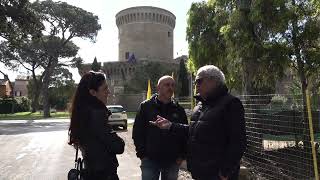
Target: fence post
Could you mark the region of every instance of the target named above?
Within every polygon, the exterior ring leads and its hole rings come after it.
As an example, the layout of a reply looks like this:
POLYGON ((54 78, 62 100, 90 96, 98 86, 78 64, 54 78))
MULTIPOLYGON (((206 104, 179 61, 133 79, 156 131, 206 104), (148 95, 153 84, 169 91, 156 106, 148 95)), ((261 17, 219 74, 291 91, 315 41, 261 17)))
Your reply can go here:
POLYGON ((314 137, 313 124, 311 110, 310 102, 310 98, 308 90, 306 90, 307 109, 308 113, 309 127, 310 131, 309 131, 310 133, 311 143, 313 159, 314 169, 315 176, 315 180, 319 180, 319 176, 318 172, 317 161, 316 153, 317 153, 315 150, 314 137))

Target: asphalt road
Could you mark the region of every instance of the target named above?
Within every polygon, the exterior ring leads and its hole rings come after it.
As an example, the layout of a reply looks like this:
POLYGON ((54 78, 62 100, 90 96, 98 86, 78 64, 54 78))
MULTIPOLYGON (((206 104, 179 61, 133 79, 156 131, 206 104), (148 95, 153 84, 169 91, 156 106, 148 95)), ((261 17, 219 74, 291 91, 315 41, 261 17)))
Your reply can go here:
MULTIPOLYGON (((69 119, 52 119, 50 120, 5 120, 0 121, 0 180, 66 180, 68 171, 75 166, 74 165, 75 149, 67 144, 68 136, 67 131, 69 124, 69 119)), ((127 131, 119 130, 117 132, 124 140, 126 144, 124 153, 118 156, 117 155, 119 162, 118 173, 121 180, 137 180, 141 179, 140 164, 140 160, 136 157, 135 150, 132 139, 132 128, 130 125, 127 131)), ((190 175, 184 171, 180 171, 178 180, 191 180, 190 175)), ((133 123, 133 119, 129 119, 128 124, 133 123)))
MULTIPOLYGON (((33 179, 40 180, 66 180, 68 170, 74 166, 74 160, 75 150, 67 144, 68 136, 67 131, 69 123, 68 120, 56 120, 35 121, 0 121, 0 180, 35 180, 33 179)), ((136 180, 140 179, 140 161, 136 158, 133 144, 131 138, 131 127, 126 131, 118 131, 118 133, 126 142, 125 152, 121 155, 118 156, 119 164, 118 172, 120 179, 129 180, 136 180)))

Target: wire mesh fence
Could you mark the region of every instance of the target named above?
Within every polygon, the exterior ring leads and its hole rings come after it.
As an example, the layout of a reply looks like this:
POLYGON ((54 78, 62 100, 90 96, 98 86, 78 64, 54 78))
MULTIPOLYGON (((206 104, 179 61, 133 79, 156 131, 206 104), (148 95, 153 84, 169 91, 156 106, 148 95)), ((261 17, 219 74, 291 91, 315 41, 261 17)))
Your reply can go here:
MULTIPOLYGON (((319 157, 320 125, 319 101, 319 96, 314 95, 311 99, 311 113, 312 121, 309 121, 304 101, 307 100, 301 95, 251 95, 247 96, 240 96, 245 109, 246 126, 248 141, 248 146, 243 159, 243 164, 250 169, 255 179, 268 179, 273 180, 282 179, 315 179, 315 171, 314 159, 312 151, 311 135, 315 138, 313 143, 315 148, 317 157, 319 157), (310 122, 313 127, 313 131, 310 131, 310 122)), ((319 169, 319 161, 317 161, 317 166, 319 169)))

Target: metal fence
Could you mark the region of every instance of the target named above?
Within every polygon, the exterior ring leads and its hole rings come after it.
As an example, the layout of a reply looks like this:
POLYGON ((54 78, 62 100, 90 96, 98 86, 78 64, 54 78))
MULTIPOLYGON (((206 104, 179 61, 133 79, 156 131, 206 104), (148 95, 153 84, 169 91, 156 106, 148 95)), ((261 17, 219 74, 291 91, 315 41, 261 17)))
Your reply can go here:
MULTIPOLYGON (((311 97, 310 116, 313 119, 310 121, 304 105, 302 95, 248 95, 244 96, 237 96, 242 100, 245 110, 246 127, 248 142, 247 150, 241 163, 250 170, 250 175, 251 179, 267 180, 307 180, 316 179, 315 173, 317 168, 319 173, 320 162, 316 161, 315 154, 319 160, 320 152, 319 148, 320 138, 320 106, 319 95, 314 95, 311 97), (316 150, 313 153, 312 149, 316 150), (313 131, 309 128, 312 127, 313 131)), ((184 107, 189 115, 191 114, 192 104, 191 97, 180 97, 175 99, 184 107)), ((132 107, 137 107, 143 97, 134 95, 135 99, 125 101, 124 105, 129 106, 125 104, 131 101, 132 107)))
POLYGON ((319 161, 316 161, 315 155, 319 156, 320 127, 319 126, 320 117, 319 110, 319 96, 312 96, 309 117, 312 117, 312 121, 308 119, 308 114, 305 110, 302 95, 252 95, 248 96, 240 96, 244 106, 245 110, 246 127, 248 140, 248 146, 243 159, 243 164, 250 169, 251 173, 252 179, 268 179, 273 180, 296 179, 300 180, 315 179, 315 172, 317 172, 316 166, 319 173, 319 161), (313 128, 313 131, 309 128, 313 128))

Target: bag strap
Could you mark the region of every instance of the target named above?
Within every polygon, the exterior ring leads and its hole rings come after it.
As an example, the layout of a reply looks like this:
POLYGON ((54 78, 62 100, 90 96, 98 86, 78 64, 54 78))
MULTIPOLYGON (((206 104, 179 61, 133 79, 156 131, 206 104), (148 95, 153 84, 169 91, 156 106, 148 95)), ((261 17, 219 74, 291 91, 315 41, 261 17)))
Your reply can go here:
POLYGON ((78 148, 79 150, 78 146, 76 146, 76 150, 75 163, 75 167, 77 170, 77 166, 78 162, 77 164, 78 156, 78 148))
POLYGON ((75 169, 79 170, 81 172, 83 168, 83 162, 80 156, 79 158, 78 155, 79 148, 77 145, 76 149, 75 164, 75 169))

